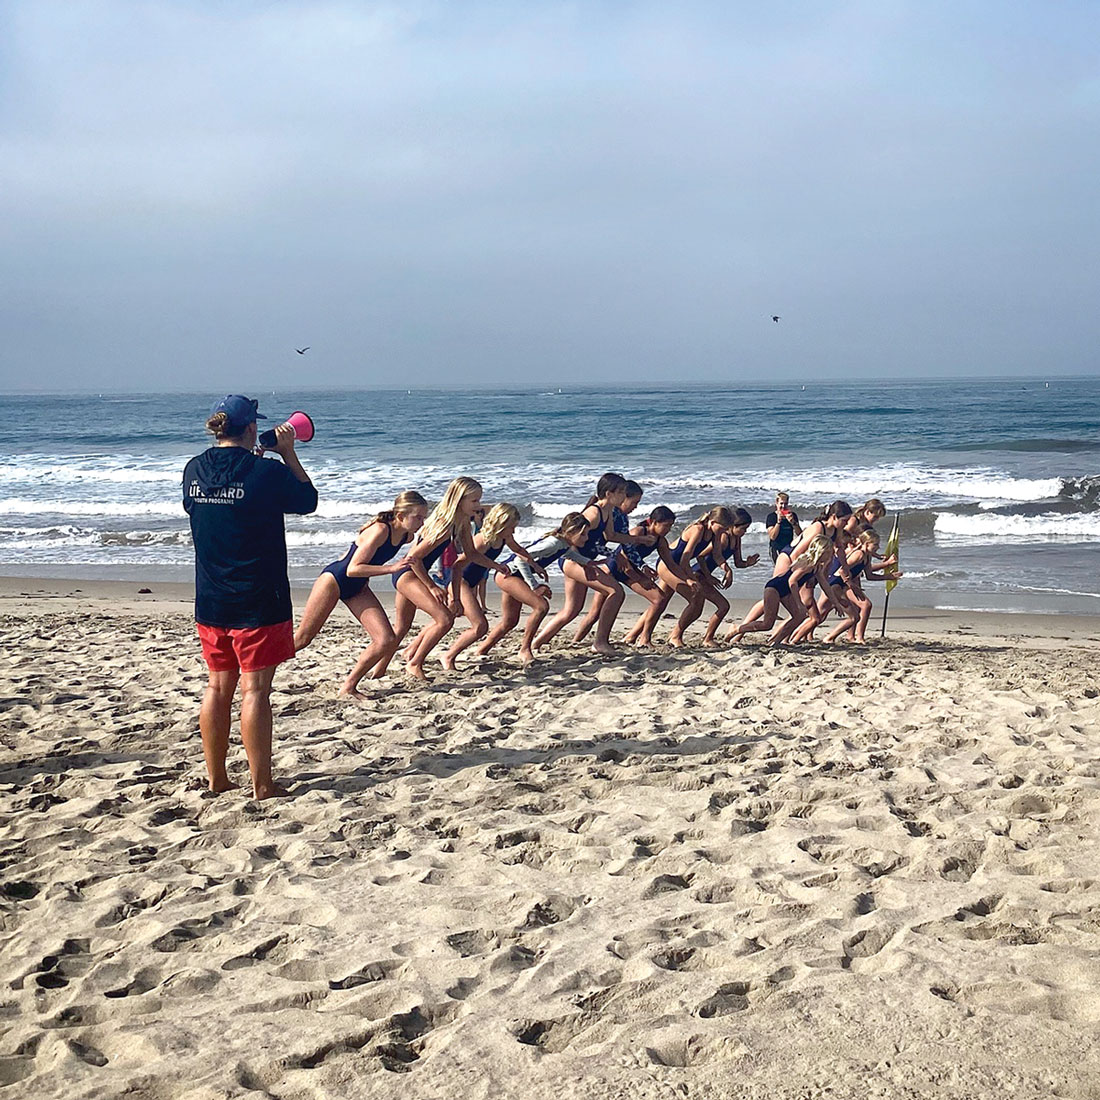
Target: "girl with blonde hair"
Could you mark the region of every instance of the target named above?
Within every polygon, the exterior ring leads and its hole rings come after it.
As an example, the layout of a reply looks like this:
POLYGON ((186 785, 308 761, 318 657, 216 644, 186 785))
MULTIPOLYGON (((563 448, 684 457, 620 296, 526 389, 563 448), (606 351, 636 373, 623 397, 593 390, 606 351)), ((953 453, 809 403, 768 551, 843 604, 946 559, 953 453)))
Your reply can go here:
MULTIPOLYGON (((417 609, 431 617, 432 622, 421 630, 405 650, 407 675, 425 680, 424 664, 431 651, 453 626, 455 607, 459 605, 458 588, 461 576, 454 571, 447 587, 436 584, 429 575, 432 568, 452 546, 469 560, 506 574, 510 571, 474 548, 470 519, 481 502, 482 486, 471 477, 458 477, 449 484, 440 501, 424 523, 415 542, 403 561, 404 568, 394 574, 395 600, 395 633, 398 644, 409 633, 417 609)), ((376 664, 370 675, 375 678, 383 675, 393 655, 392 651, 376 664)))
POLYGON ((729 633, 726 639, 738 643, 744 634, 772 629, 775 624, 780 606, 787 610, 789 617, 774 630, 769 644, 777 644, 787 639, 805 618, 805 609, 797 594, 798 582, 805 576, 810 575, 832 556, 833 543, 826 535, 819 535, 812 538, 800 554, 793 558, 782 552, 778 556, 772 578, 765 584, 763 598, 751 609, 741 624, 729 633))
MULTIPOLYGON (((481 585, 487 580, 489 567, 476 562, 467 564, 468 556, 462 553, 455 563, 454 572, 459 578, 459 596, 461 611, 470 622, 470 627, 456 638, 442 660, 446 669, 453 670, 457 656, 471 644, 485 637, 489 629, 480 594, 481 585)), ((474 535, 473 547, 491 562, 495 562, 506 546, 513 551, 513 557, 531 562, 528 552, 515 541, 515 530, 520 518, 520 511, 513 504, 497 503, 487 512, 478 533, 474 535)), ((524 580, 513 572, 503 576, 498 572, 496 580, 502 591, 502 600, 509 596, 536 609, 542 607, 535 624, 535 629, 548 608, 547 601, 533 596, 524 580)), ((530 658, 529 643, 521 657, 530 658)), ((533 627, 527 626, 533 637, 533 627)))
MULTIPOLYGON (((715 531, 724 531, 733 518, 729 508, 719 506, 714 508, 686 525, 681 531, 676 546, 671 549, 671 558, 675 564, 693 577, 698 590, 690 596, 685 595, 688 603, 668 638, 669 644, 678 648, 684 645, 683 633, 701 614, 704 604, 704 591, 702 581, 693 570, 693 559, 708 549, 713 539, 715 531)), ((666 591, 673 588, 671 577, 662 575, 666 591)))
MULTIPOLYGON (((846 585, 836 570, 829 575, 829 584, 833 589, 842 588, 841 598, 848 610, 848 616, 826 636, 825 642, 833 643, 846 633, 849 640, 858 644, 865 644, 865 635, 873 604, 863 589, 861 578, 867 576, 877 555, 881 541, 879 534, 872 527, 865 527, 858 535, 847 557, 850 579, 846 585)), ((897 557, 891 557, 875 563, 876 568, 890 571, 890 576, 898 578, 902 575, 891 567, 896 566, 897 557)), ((819 600, 818 609, 822 619, 828 615, 829 601, 824 596, 819 600)))
POLYGON ((344 557, 326 566, 314 584, 294 637, 296 652, 306 648, 321 630, 338 602, 342 601, 370 637, 370 644, 363 650, 339 693, 361 699, 357 685, 371 668, 398 647, 394 630, 377 597, 368 586, 373 577, 390 575, 405 567, 396 556, 400 549, 411 541, 424 522, 427 514, 427 502, 417 491, 408 490, 398 495, 390 509, 383 510, 362 526, 344 557))

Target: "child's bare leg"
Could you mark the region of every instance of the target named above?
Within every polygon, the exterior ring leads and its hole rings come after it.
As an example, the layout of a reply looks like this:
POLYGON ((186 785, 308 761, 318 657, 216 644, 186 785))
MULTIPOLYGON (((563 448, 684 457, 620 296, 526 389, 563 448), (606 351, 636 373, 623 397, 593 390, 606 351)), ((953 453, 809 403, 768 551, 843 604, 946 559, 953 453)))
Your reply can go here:
POLYGON ((701 615, 705 601, 704 591, 701 586, 697 586, 688 600, 687 605, 669 636, 669 644, 675 647, 682 647, 684 643, 684 635, 686 631, 701 615))
POLYGON ((322 573, 313 585, 300 621, 295 631, 294 640, 296 652, 306 648, 319 632, 339 601, 339 584, 330 573, 322 573))
POLYGON ((411 590, 415 577, 408 581, 402 576, 395 597, 395 619, 393 628, 394 638, 391 644, 392 648, 382 655, 377 664, 366 674, 372 679, 378 679, 385 674, 392 659, 410 630, 418 606, 402 590, 402 585, 411 590))
POLYGON ((389 662, 399 645, 394 630, 375 596, 367 590, 349 604, 349 608, 357 617, 370 639, 370 643, 360 654, 355 665, 349 673, 341 689, 340 694, 359 698, 358 686, 362 679, 381 661, 389 662))
POLYGON ((615 651, 610 642, 610 635, 612 627, 625 599, 625 593, 621 586, 612 578, 608 577, 606 581, 602 579, 593 583, 593 587, 605 596, 601 609, 595 640, 592 647, 594 651, 607 655, 613 654, 615 651))
POLYGON ((783 605, 787 610, 790 617, 776 628, 770 639, 770 644, 775 645, 780 644, 787 640, 801 623, 805 615, 805 608, 801 601, 792 594, 782 599, 783 605))
POLYGON ((715 643, 715 635, 721 622, 730 609, 730 604, 717 589, 708 590, 706 598, 715 605, 715 611, 708 620, 703 640, 703 645, 712 647, 715 643))
POLYGON ((590 608, 576 630, 573 639, 574 643, 581 643, 589 632, 599 619, 605 597, 597 591, 590 608))
POLYGON ((454 671, 456 658, 463 650, 482 638, 488 633, 488 622, 482 610, 476 589, 462 581, 460 595, 463 610, 471 626, 458 636, 442 659, 443 667, 449 671, 454 671))
POLYGON ((522 604, 506 592, 502 592, 501 599, 501 614, 497 622, 490 630, 478 648, 477 652, 479 656, 484 656, 518 624, 521 612, 522 604))
POLYGON ((752 626, 765 612, 765 600, 761 599, 751 608, 739 625, 732 627, 726 636, 726 641, 737 642, 745 632, 751 632, 752 626))
POLYGON ((544 623, 532 643, 532 649, 537 650, 553 639, 560 630, 575 618, 582 608, 587 594, 586 582, 580 579, 574 572, 574 567, 583 577, 583 570, 578 564, 570 561, 564 564, 563 573, 565 580, 564 592, 565 597, 562 609, 548 621, 544 623))

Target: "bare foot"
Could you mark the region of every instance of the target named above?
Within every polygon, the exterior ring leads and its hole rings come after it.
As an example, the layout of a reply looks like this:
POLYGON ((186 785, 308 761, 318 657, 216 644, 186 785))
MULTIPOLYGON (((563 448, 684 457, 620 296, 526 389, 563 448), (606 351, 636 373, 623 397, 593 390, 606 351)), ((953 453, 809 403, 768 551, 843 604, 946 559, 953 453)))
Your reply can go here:
POLYGON ((701 643, 704 647, 711 648, 715 648, 719 644, 715 638, 704 638, 701 643))
POLYGON ((373 700, 368 696, 360 692, 355 688, 342 688, 338 693, 338 698, 346 699, 354 702, 359 705, 364 707, 373 705, 373 700))
POLYGON ((273 782, 263 787, 254 788, 254 800, 260 801, 276 797, 289 797, 290 793, 288 789, 277 783, 273 782))
POLYGON ((441 664, 444 669, 449 672, 455 671, 455 659, 447 655, 441 656, 441 664))
POLYGON ((671 634, 668 639, 668 644, 675 648, 683 648, 685 644, 681 635, 671 634))
POLYGON ((594 652, 603 655, 615 655, 616 651, 614 647, 610 643, 602 642, 595 642, 591 647, 594 652))
POLYGON ((238 785, 229 780, 227 776, 224 778, 211 782, 208 789, 214 794, 224 793, 231 790, 237 789, 238 785))
POLYGON ((652 647, 652 640, 648 637, 643 638, 638 638, 634 643, 637 648, 647 649, 652 647))
POLYGON ((532 664, 535 659, 533 652, 530 650, 520 650, 519 655, 522 665, 526 666, 532 664))
POLYGON ((424 681, 428 679, 422 666, 411 664, 406 664, 406 675, 412 678, 424 681))

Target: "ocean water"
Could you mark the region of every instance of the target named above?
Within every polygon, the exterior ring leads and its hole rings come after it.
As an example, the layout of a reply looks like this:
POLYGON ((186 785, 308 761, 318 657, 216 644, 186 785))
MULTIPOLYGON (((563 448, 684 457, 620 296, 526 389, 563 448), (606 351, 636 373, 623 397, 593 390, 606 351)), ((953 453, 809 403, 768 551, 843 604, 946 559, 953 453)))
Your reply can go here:
MULTIPOLYGON (((522 511, 520 538, 536 537, 586 500, 604 470, 620 470, 646 489, 638 516, 660 503, 670 506, 684 523, 715 503, 743 506, 761 522, 778 489, 786 489, 803 520, 838 496, 856 505, 873 494, 891 510, 878 526, 885 539, 895 514, 900 514, 904 579, 891 599, 913 606, 1100 613, 1100 379, 1055 379, 659 387, 621 391, 610 389, 303 391, 253 394, 274 422, 301 408, 313 416, 318 436, 298 450, 321 495, 316 516, 287 519, 292 579, 307 584, 326 563, 343 553, 359 525, 408 487, 435 501, 453 475, 473 475, 483 484, 485 501, 513 501, 522 511)), ((0 571, 7 575, 184 581, 192 575, 191 547, 179 492, 183 464, 207 444, 203 426, 215 394, 3 396, 6 449, 0 460, 0 571)), ((768 575, 763 565, 736 573, 733 596, 753 598, 768 575)), ((745 552, 767 552, 762 522, 755 523, 746 540, 745 552)))

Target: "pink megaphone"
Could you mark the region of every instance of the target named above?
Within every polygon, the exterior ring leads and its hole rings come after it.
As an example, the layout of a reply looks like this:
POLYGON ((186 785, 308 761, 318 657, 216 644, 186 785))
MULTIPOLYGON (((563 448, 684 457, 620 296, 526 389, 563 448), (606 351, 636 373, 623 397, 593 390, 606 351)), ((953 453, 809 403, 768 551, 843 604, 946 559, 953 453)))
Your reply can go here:
MULTIPOLYGON (((314 437, 315 427, 309 415, 301 411, 294 411, 285 422, 293 428, 296 440, 300 442, 308 442, 314 437)), ((273 429, 264 432, 259 435, 258 440, 261 445, 268 448, 273 447, 276 441, 276 436, 273 429)))

